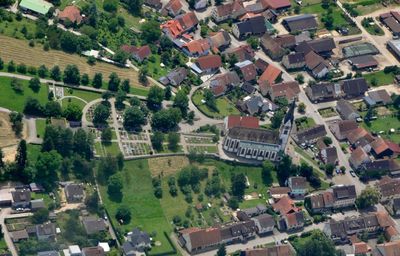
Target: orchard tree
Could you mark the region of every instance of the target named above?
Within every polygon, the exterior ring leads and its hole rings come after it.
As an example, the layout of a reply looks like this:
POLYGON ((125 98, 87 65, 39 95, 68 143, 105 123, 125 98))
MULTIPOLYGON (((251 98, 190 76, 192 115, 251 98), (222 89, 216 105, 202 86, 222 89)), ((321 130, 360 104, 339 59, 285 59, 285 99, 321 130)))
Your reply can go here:
POLYGON ((13 132, 14 130, 15 135, 20 136, 23 129, 23 116, 21 113, 13 111, 13 112, 10 113, 9 116, 12 128, 13 132))
POLYGON ((80 81, 80 73, 78 67, 75 65, 67 65, 64 71, 64 77, 63 79, 64 83, 68 84, 79 85, 80 81))
POLYGON ((81 78, 81 81, 82 85, 86 85, 85 86, 89 84, 89 78, 88 74, 84 73, 81 78))
POLYGON ((101 88, 102 86, 102 74, 100 73, 95 73, 92 83, 93 87, 97 88, 101 88))
POLYGON ((37 71, 38 75, 40 78, 44 78, 48 76, 49 71, 45 65, 41 65, 38 69, 37 71))
POLYGON ((122 175, 120 173, 116 173, 109 177, 107 184, 108 184, 107 191, 108 195, 113 198, 120 198, 122 197, 123 181, 122 175))
POLYGON ((40 88, 40 82, 39 78, 35 77, 31 79, 30 79, 29 83, 29 87, 35 92, 39 92, 40 88))
POLYGON ((58 67, 57 65, 53 67, 50 72, 50 77, 56 81, 61 81, 61 71, 59 67, 59 65, 58 67))
POLYGON ((153 43, 159 40, 161 36, 161 30, 158 22, 154 20, 149 20, 142 25, 141 29, 142 33, 141 36, 144 41, 148 43, 153 43))
POLYGON ((180 135, 178 133, 174 132, 170 132, 168 135, 168 147, 171 151, 176 152, 179 148, 180 135))
POLYGON ((108 90, 113 91, 117 91, 119 87, 120 83, 120 80, 118 76, 114 71, 113 73, 111 73, 109 77, 108 90))
POLYGON ((149 91, 147 98, 147 105, 149 109, 154 110, 158 110, 161 108, 163 99, 164 97, 164 93, 163 89, 157 86, 152 86, 149 91))
POLYGON ((123 224, 128 224, 130 222, 132 215, 131 217, 131 213, 128 207, 124 205, 122 205, 117 209, 116 216, 115 216, 118 221, 123 224))
POLYGON ((124 79, 121 85, 121 88, 124 92, 129 93, 130 91, 130 81, 129 79, 125 79, 125 81, 124 79))

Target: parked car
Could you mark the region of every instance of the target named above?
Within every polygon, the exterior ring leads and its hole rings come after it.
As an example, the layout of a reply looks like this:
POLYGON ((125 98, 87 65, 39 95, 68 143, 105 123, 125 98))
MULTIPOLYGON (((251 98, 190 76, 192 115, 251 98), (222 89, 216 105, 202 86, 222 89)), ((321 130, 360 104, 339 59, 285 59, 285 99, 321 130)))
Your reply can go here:
POLYGON ((356 175, 354 171, 352 170, 351 169, 350 173, 352 177, 356 177, 356 175))

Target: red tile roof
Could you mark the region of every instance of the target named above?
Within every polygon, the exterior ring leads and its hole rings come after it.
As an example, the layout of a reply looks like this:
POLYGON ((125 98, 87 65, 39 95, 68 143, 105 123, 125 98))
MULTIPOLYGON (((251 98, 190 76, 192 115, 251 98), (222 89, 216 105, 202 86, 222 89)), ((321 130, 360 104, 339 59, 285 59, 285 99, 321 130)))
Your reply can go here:
POLYGON ((296 211, 297 208, 295 207, 294 202, 294 201, 287 196, 284 196, 276 203, 272 205, 273 209, 277 212, 280 212, 280 214, 286 214, 292 211, 296 211))
POLYGON ((121 50, 127 53, 135 55, 141 59, 143 60, 143 59, 147 57, 151 54, 151 50, 149 46, 147 45, 139 47, 127 45, 123 45, 122 47, 121 45, 121 50))
POLYGON ((199 40, 194 40, 190 42, 183 45, 190 53, 195 54, 201 54, 205 52, 210 49, 210 45, 208 40, 206 39, 197 39, 199 40))
POLYGON ((354 252, 356 255, 361 254, 365 254, 370 251, 371 251, 371 248, 364 242, 359 242, 354 244, 353 243, 354 248, 354 252))
POLYGON ((230 129, 234 127, 257 128, 259 128, 259 119, 255 117, 249 116, 228 116, 227 119, 227 128, 230 129))
POLYGON ((58 14, 58 18, 62 20, 66 20, 67 19, 73 23, 75 23, 80 24, 82 20, 82 16, 81 16, 79 8, 78 8, 75 6, 66 6, 65 9, 58 14))
POLYGON ((271 64, 268 65, 268 66, 261 76, 260 75, 259 81, 267 81, 270 85, 275 84, 276 79, 281 75, 282 71, 278 68, 275 66, 271 64))
POLYGON ((291 82, 285 82, 277 84, 273 84, 271 87, 271 97, 274 99, 280 97, 284 97, 289 100, 289 101, 294 99, 300 92, 300 90, 298 82, 294 81, 289 81, 291 82))
POLYGON ((370 144, 372 148, 375 152, 375 153, 379 155, 380 154, 386 150, 390 149, 389 148, 389 147, 385 141, 381 138, 377 138, 370 144))
POLYGON ((199 68, 203 70, 218 68, 222 66, 222 61, 220 56, 218 55, 207 55, 209 56, 204 56, 197 59, 196 62, 197 63, 199 68))
POLYGON ((164 8, 169 11, 174 15, 177 15, 182 8, 183 7, 180 1, 181 0, 170 0, 164 8))
POLYGON ((290 1, 288 0, 262 0, 262 3, 265 8, 268 8, 276 10, 276 9, 287 8, 291 6, 290 1))

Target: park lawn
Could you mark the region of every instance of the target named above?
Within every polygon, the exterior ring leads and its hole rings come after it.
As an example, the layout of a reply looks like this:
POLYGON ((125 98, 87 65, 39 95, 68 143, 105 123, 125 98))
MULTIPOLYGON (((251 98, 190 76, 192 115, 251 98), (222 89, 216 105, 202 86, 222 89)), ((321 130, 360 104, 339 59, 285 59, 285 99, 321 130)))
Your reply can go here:
POLYGON ((375 86, 381 86, 391 84, 393 84, 393 82, 395 75, 392 73, 385 74, 383 70, 363 75, 369 85, 370 86, 374 87, 375 86), (373 79, 375 79, 376 83, 376 85, 373 85, 373 79))
POLYGON ((236 108, 234 104, 225 97, 220 97, 216 99, 216 106, 218 110, 218 112, 215 111, 207 106, 203 103, 202 104, 203 96, 202 92, 198 91, 193 95, 193 102, 199 109, 199 110, 207 116, 213 118, 222 119, 227 116, 232 115, 240 115, 240 111, 236 108))
POLYGON ((63 98, 61 102, 63 110, 65 110, 68 106, 73 104, 74 105, 78 106, 82 111, 83 109, 86 104, 85 102, 79 99, 75 98, 63 98))
POLYGON ((36 99, 43 105, 48 102, 48 93, 47 86, 42 86, 40 90, 36 93, 31 90, 28 86, 28 81, 24 80, 19 80, 23 87, 23 92, 19 93, 15 92, 11 87, 10 83, 11 83, 12 79, 7 77, 0 77, 0 87, 1 91, 0 96, 0 106, 14 111, 22 112, 24 108, 27 97, 31 97, 36 99))
POLYGON ((371 120, 369 127, 365 122, 361 124, 363 128, 367 129, 368 131, 373 132, 380 133, 378 132, 382 131, 385 133, 379 135, 384 138, 388 139, 396 143, 400 143, 400 132, 399 134, 400 126, 400 122, 397 117, 387 116, 382 116, 375 120, 371 120), (395 133, 390 133, 390 129, 393 129, 391 128, 395 129, 395 133))
POLYGON ((32 164, 34 164, 36 161, 41 151, 41 145, 27 144, 27 151, 28 161, 32 164))
POLYGON ((118 143, 114 142, 112 142, 112 143, 108 145, 109 144, 102 144, 103 147, 106 153, 107 154, 111 154, 109 155, 115 156, 119 154, 120 152, 119 146, 118 143))
POLYGON ((40 138, 44 138, 45 130, 47 124, 45 119, 36 119, 36 126, 37 136, 40 138))
POLYGON ((190 145, 188 146, 188 150, 189 152, 206 153, 217 153, 218 151, 218 147, 215 145, 200 146, 198 145, 190 145))
MULTIPOLYGON (((16 15, 10 12, 7 14, 14 18, 12 22, 6 21, 4 21, 0 22, 0 33, 5 35, 11 37, 18 39, 26 39, 25 35, 20 31, 25 27, 27 32, 26 35, 31 34, 33 37, 33 34, 36 30, 36 24, 30 20, 24 17, 19 21, 15 19, 16 15)), ((28 43, 26 40, 26 44, 28 47, 28 43)))
POLYGON ((312 127, 315 126, 316 123, 315 122, 313 119, 314 118, 299 118, 295 120, 298 129, 301 130, 307 129, 312 127))
POLYGON ((64 88, 64 95, 67 96, 75 96, 87 102, 93 101, 93 100, 101 98, 101 94, 99 93, 88 91, 81 90, 77 89, 68 88, 64 88))
POLYGON ((151 253, 160 253, 170 251, 174 250, 173 249, 164 235, 163 231, 168 235, 172 232, 172 228, 165 217, 159 200, 154 195, 151 175, 149 169, 147 160, 134 160, 130 161, 126 161, 125 166, 123 170, 124 184, 122 192, 123 196, 121 202, 112 201, 107 194, 107 186, 103 185, 100 185, 100 190, 104 204, 115 227, 123 232, 130 232, 134 227, 138 227, 150 233, 155 232, 154 241, 161 241, 161 246, 152 248, 151 253), (120 205, 126 205, 130 209, 132 216, 131 222, 124 225, 120 226, 115 218, 116 211, 120 205))

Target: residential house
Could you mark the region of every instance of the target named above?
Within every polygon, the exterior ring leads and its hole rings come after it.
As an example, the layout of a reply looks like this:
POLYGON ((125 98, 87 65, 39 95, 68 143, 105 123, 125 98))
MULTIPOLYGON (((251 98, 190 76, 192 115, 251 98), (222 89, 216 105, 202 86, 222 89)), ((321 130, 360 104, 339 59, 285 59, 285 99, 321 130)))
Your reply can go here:
POLYGON ((354 206, 355 201, 357 196, 356 193, 355 186, 353 185, 337 185, 332 187, 332 191, 334 200, 333 207, 334 209, 350 207, 354 206))
POLYGON ((238 62, 242 62, 246 60, 253 61, 254 59, 255 53, 253 49, 248 45, 247 44, 245 45, 241 45, 238 47, 226 51, 225 55, 227 58, 231 58, 233 55, 237 57, 236 58, 238 62))
POLYGON ((267 212, 267 210, 266 206, 262 204, 258 204, 257 206, 249 208, 243 209, 240 212, 244 213, 249 219, 256 216, 263 214, 267 212))
POLYGON ((221 243, 229 244, 238 242, 242 242, 242 243, 250 239, 254 238, 257 231, 257 228, 253 220, 246 220, 248 221, 236 222, 227 224, 220 227, 221 241, 221 243))
POLYGON ((244 82, 241 87, 240 87, 242 91, 243 91, 248 95, 249 95, 253 94, 256 90, 255 86, 250 82, 244 82))
POLYGON ((36 211, 43 208, 46 208, 43 198, 39 199, 31 200, 30 204, 30 208, 32 211, 36 211))
POLYGON ((309 41, 305 41, 296 46, 295 51, 298 52, 303 52, 305 55, 312 51, 325 58, 329 57, 332 55, 333 51, 336 47, 335 43, 333 39, 334 38, 319 38, 321 39, 316 39, 309 41))
POLYGON ((317 213, 321 212, 330 211, 333 207, 333 206, 335 199, 332 191, 323 191, 325 192, 310 195, 306 197, 305 202, 305 203, 312 212, 317 213))
POLYGON ((380 90, 371 91, 367 92, 368 96, 364 97, 364 100, 368 106, 385 105, 391 104, 392 102, 392 100, 388 92, 384 89, 380 89, 380 90))
POLYGON ((221 96, 234 87, 238 86, 240 83, 240 79, 236 72, 232 71, 229 71, 229 72, 221 74, 214 76, 210 82, 210 88, 213 93, 215 97, 217 97, 221 96))
POLYGON ((372 55, 361 55, 363 56, 358 56, 347 59, 352 66, 353 70, 359 70, 372 69, 377 67, 378 65, 378 63, 372 55))
POLYGON ((278 228, 279 230, 288 232, 296 230, 303 228, 305 223, 305 219, 304 212, 302 211, 298 211, 296 212, 289 213, 282 216, 281 216, 277 223, 278 228))
POLYGON ((294 197, 304 197, 307 192, 307 188, 308 184, 305 177, 299 176, 295 176, 297 177, 289 177, 288 180, 288 186, 291 190, 290 195, 294 197))
POLYGON ((356 170, 358 169, 365 164, 366 164, 372 161, 371 160, 369 156, 362 147, 358 147, 352 152, 350 157, 349 160, 350 165, 356 170))
POLYGON ((64 190, 67 202, 70 203, 80 203, 83 201, 84 195, 84 190, 82 185, 78 184, 70 183, 65 186, 64 190))
POLYGON ((260 16, 256 16, 254 17, 244 21, 233 24, 232 28, 232 32, 235 37, 239 39, 244 39, 248 37, 248 36, 257 35, 263 35, 266 31, 266 29, 264 17, 260 16))
POLYGON ((17 243, 24 240, 28 240, 29 238, 29 236, 26 230, 27 229, 21 229, 23 230, 12 231, 9 233, 12 241, 14 242, 12 243, 17 243))
POLYGON ((290 8, 291 6, 291 4, 289 0, 263 0, 261 1, 265 9, 269 9, 272 10, 276 12, 282 12, 290 8))
POLYGON ((314 126, 306 129, 300 130, 298 130, 292 134, 292 136, 296 143, 300 145, 301 144, 307 144, 307 145, 316 143, 319 138, 326 136, 327 133, 324 125, 316 125, 314 126))
POLYGON ((364 150, 368 153, 370 152, 371 148, 370 143, 374 141, 375 139, 368 131, 361 127, 358 127, 358 128, 348 133, 347 138, 347 139, 349 143, 354 149, 358 147, 363 147, 364 150))
POLYGON ((270 85, 268 81, 260 81, 259 83, 259 87, 261 94, 265 96, 267 95, 274 101, 278 99, 279 98, 286 98, 288 102, 296 101, 300 92, 300 88, 298 82, 296 81, 280 82, 282 83, 271 84, 270 85))
POLYGON ((172 40, 196 28, 199 22, 196 16, 193 12, 189 12, 178 16, 174 19, 168 21, 160 26, 165 35, 169 37, 172 40))
POLYGON ((282 23, 286 28, 289 32, 296 32, 310 30, 315 30, 319 27, 318 26, 315 16, 310 14, 306 14, 302 15, 286 18, 282 21, 282 23))
POLYGON ((86 247, 82 249, 82 256, 105 256, 106 254, 103 248, 99 246, 96 246, 92 247, 86 247))
POLYGON ((191 67, 197 74, 202 75, 216 73, 222 65, 222 61, 220 56, 218 55, 210 55, 206 56, 203 56, 197 59, 194 64, 193 63, 191 67))
POLYGON ((282 65, 288 70, 296 70, 303 69, 305 66, 305 57, 303 53, 291 53, 291 54, 283 56, 282 61, 282 65))
POLYGON ((395 216, 400 216, 400 198, 397 197, 390 200, 389 201, 387 205, 388 212, 391 214, 395 216))
POLYGON ((246 11, 243 5, 243 1, 238 0, 233 1, 233 2, 220 5, 213 9, 211 15, 215 22, 219 23, 228 19, 235 19, 240 16, 246 13, 246 11))
POLYGON ((310 85, 305 88, 305 91, 309 99, 314 103, 316 103, 335 100, 341 96, 341 88, 339 84, 332 83, 328 82, 321 82, 323 83, 318 83, 310 85))
POLYGON ((296 253, 292 246, 287 244, 281 244, 279 245, 272 245, 265 248, 249 249, 244 250, 246 251, 241 251, 241 256, 294 256, 297 254, 296 253))
POLYGON ((105 222, 102 218, 90 217, 83 217, 82 219, 82 223, 86 232, 87 235, 98 234, 96 233, 102 232, 107 230, 107 226, 105 222))
POLYGON ((400 153, 400 146, 397 144, 388 140, 384 140, 383 138, 377 138, 370 144, 371 146, 371 152, 373 156, 377 159, 379 158, 390 157, 397 157, 400 153))
POLYGON ((364 96, 365 92, 369 91, 368 90, 368 85, 365 79, 363 78, 353 78, 355 79, 350 79, 342 81, 342 89, 344 93, 345 97, 350 99, 352 98, 356 98, 364 96))
POLYGON ((311 51, 306 54, 305 55, 305 66, 314 78, 318 78, 319 79, 325 77, 329 72, 329 66, 323 58, 319 55, 313 51, 311 51))
POLYGON ((231 115, 224 118, 224 131, 226 132, 230 129, 234 127, 257 128, 259 128, 259 119, 255 117, 249 116, 245 116, 231 115))
POLYGON ((182 67, 178 67, 170 72, 165 76, 159 79, 160 82, 164 85, 166 85, 171 84, 171 85, 176 87, 180 85, 187 77, 188 75, 188 71, 186 68, 182 67))
POLYGON ((363 175, 364 176, 378 177, 384 175, 398 176, 400 172, 400 164, 394 159, 381 159, 367 163, 366 164, 362 166, 360 171, 363 175))
POLYGON ((337 101, 336 108, 337 111, 340 115, 343 120, 357 120, 361 117, 360 116, 351 103, 343 99, 341 99, 337 101))
MULTIPOLYGON (((376 247, 376 253, 373 255, 380 256, 396 256, 397 254, 400 250, 400 240, 396 240, 398 241, 393 241, 381 244, 377 244, 376 247)), ((399 25, 400 27, 400 24, 399 25)), ((400 31, 399 32, 400 34, 400 31)))
POLYGON ((46 223, 44 224, 40 224, 35 226, 37 239, 40 240, 54 240, 56 235, 56 227, 55 223, 46 223))
POLYGON ((362 242, 353 243, 353 248, 355 256, 356 255, 365 255, 369 254, 372 250, 370 246, 366 243, 361 241, 362 242))
POLYGON ((139 47, 128 45, 123 45, 122 47, 121 45, 121 50, 128 54, 130 54, 136 61, 141 62, 148 58, 151 54, 151 50, 149 46, 147 45, 139 47))
POLYGON ((142 3, 145 5, 149 6, 151 8, 156 9, 154 10, 159 11, 162 7, 162 5, 161 0, 146 0, 142 3))
POLYGON ((400 179, 395 179, 391 178, 388 176, 383 176, 375 185, 380 194, 380 201, 382 202, 386 202, 392 199, 396 198, 400 198, 400 179))
POLYGON ((170 0, 164 7, 161 12, 162 15, 165 16, 169 15, 173 17, 175 17, 179 15, 182 11, 182 6, 183 8, 182 2, 181 4, 180 0, 170 0))
POLYGON ((205 39, 201 38, 203 39, 193 40, 187 43, 182 46, 182 50, 184 53, 190 57, 198 57, 208 55, 210 52, 211 46, 208 39, 205 39))
POLYGON ((198 10, 202 10, 207 8, 207 4, 208 4, 207 0, 195 0, 194 9, 198 11, 198 10))
POLYGON ((277 203, 272 204, 273 210, 281 215, 282 215, 293 212, 298 211, 298 210, 297 206, 296 208, 294 202, 291 198, 287 196, 283 196, 283 197, 276 202, 277 203))
MULTIPOLYGON (((396 228, 392 226, 390 226, 385 229, 384 235, 386 239, 386 241, 390 242, 394 241, 399 240, 400 236, 400 235, 396 228)), ((400 203, 400 200, 399 201, 400 203)))
POLYGON ((261 14, 264 16, 265 20, 270 22, 272 23, 276 23, 278 19, 278 15, 279 15, 277 12, 272 9, 268 9, 266 10, 261 14))
POLYGON ((281 35, 278 35, 272 39, 282 47, 282 48, 291 50, 295 50, 294 49, 296 45, 296 36, 289 34, 285 34, 281 35))
POLYGON ((11 192, 12 198, 12 207, 13 209, 22 208, 30 208, 31 198, 31 194, 30 190, 26 189, 18 189, 16 190, 11 192))
POLYGON ((243 112, 252 115, 258 114, 265 113, 269 111, 275 111, 278 107, 272 102, 270 100, 259 95, 254 95, 250 96, 246 96, 243 100, 239 100, 237 103, 237 107, 243 112))
POLYGON ((273 232, 274 227, 275 225, 275 221, 273 217, 271 215, 267 214, 263 214, 252 218, 257 228, 257 231, 258 235, 265 235, 273 232))
POLYGON ((70 22, 72 23, 79 24, 81 23, 83 18, 82 17, 79 8, 75 6, 71 5, 72 6, 66 6, 63 11, 60 11, 58 15, 59 20, 63 22, 65 25, 65 22, 70 22))
POLYGON ((122 247, 124 252, 128 252, 132 249, 135 251, 143 252, 144 251, 151 248, 151 239, 147 232, 142 231, 137 228, 135 228, 132 230, 133 231, 128 233, 127 239, 125 243, 124 243, 122 247))
POLYGON ((271 59, 276 60, 281 60, 283 56, 284 56, 289 52, 283 46, 279 44, 279 42, 269 35, 265 34, 262 38, 261 36, 260 45, 263 50, 271 59))
POLYGON ((257 72, 259 75, 263 73, 267 68, 269 64, 265 61, 259 58, 255 61, 255 63, 257 71, 257 72))
POLYGON ((30 182, 29 187, 31 191, 31 192, 38 193, 44 192, 44 188, 41 185, 37 183, 31 183, 30 182))
POLYGON ((334 147, 328 147, 321 150, 320 151, 320 157, 321 161, 325 164, 330 164, 335 166, 338 165, 338 158, 337 149, 334 147))
POLYGON ((329 127, 331 131, 334 135, 339 141, 342 141, 346 139, 349 133, 358 128, 358 124, 355 121, 351 120, 340 120, 342 121, 337 121, 331 124, 329 127))
POLYGON ((257 72, 256 67, 251 61, 247 60, 245 60, 245 61, 237 63, 235 65, 236 70, 238 71, 240 76, 245 82, 249 82, 255 80, 257 76, 257 72))
POLYGON ((68 249, 63 250, 64 255, 75 256, 82 256, 82 252, 79 246, 77 245, 72 245, 68 246, 68 249))
POLYGON ((270 187, 268 191, 271 198, 275 200, 278 200, 285 196, 289 196, 288 195, 291 191, 292 190, 288 187, 270 187))
POLYGON ((210 35, 207 39, 208 39, 214 53, 221 51, 225 49, 229 46, 231 42, 231 38, 228 32, 227 32, 223 30, 219 31, 210 35))
POLYGON ((24 12, 29 12, 29 13, 37 15, 37 14, 42 15, 46 15, 53 6, 52 4, 46 1, 42 0, 21 0, 18 6, 18 8, 22 10, 24 12))
POLYGON ((273 64, 269 64, 265 71, 263 72, 258 81, 260 82, 260 81, 264 82, 264 81, 268 82, 269 85, 272 85, 276 83, 281 77, 282 71, 274 65, 273 64))

